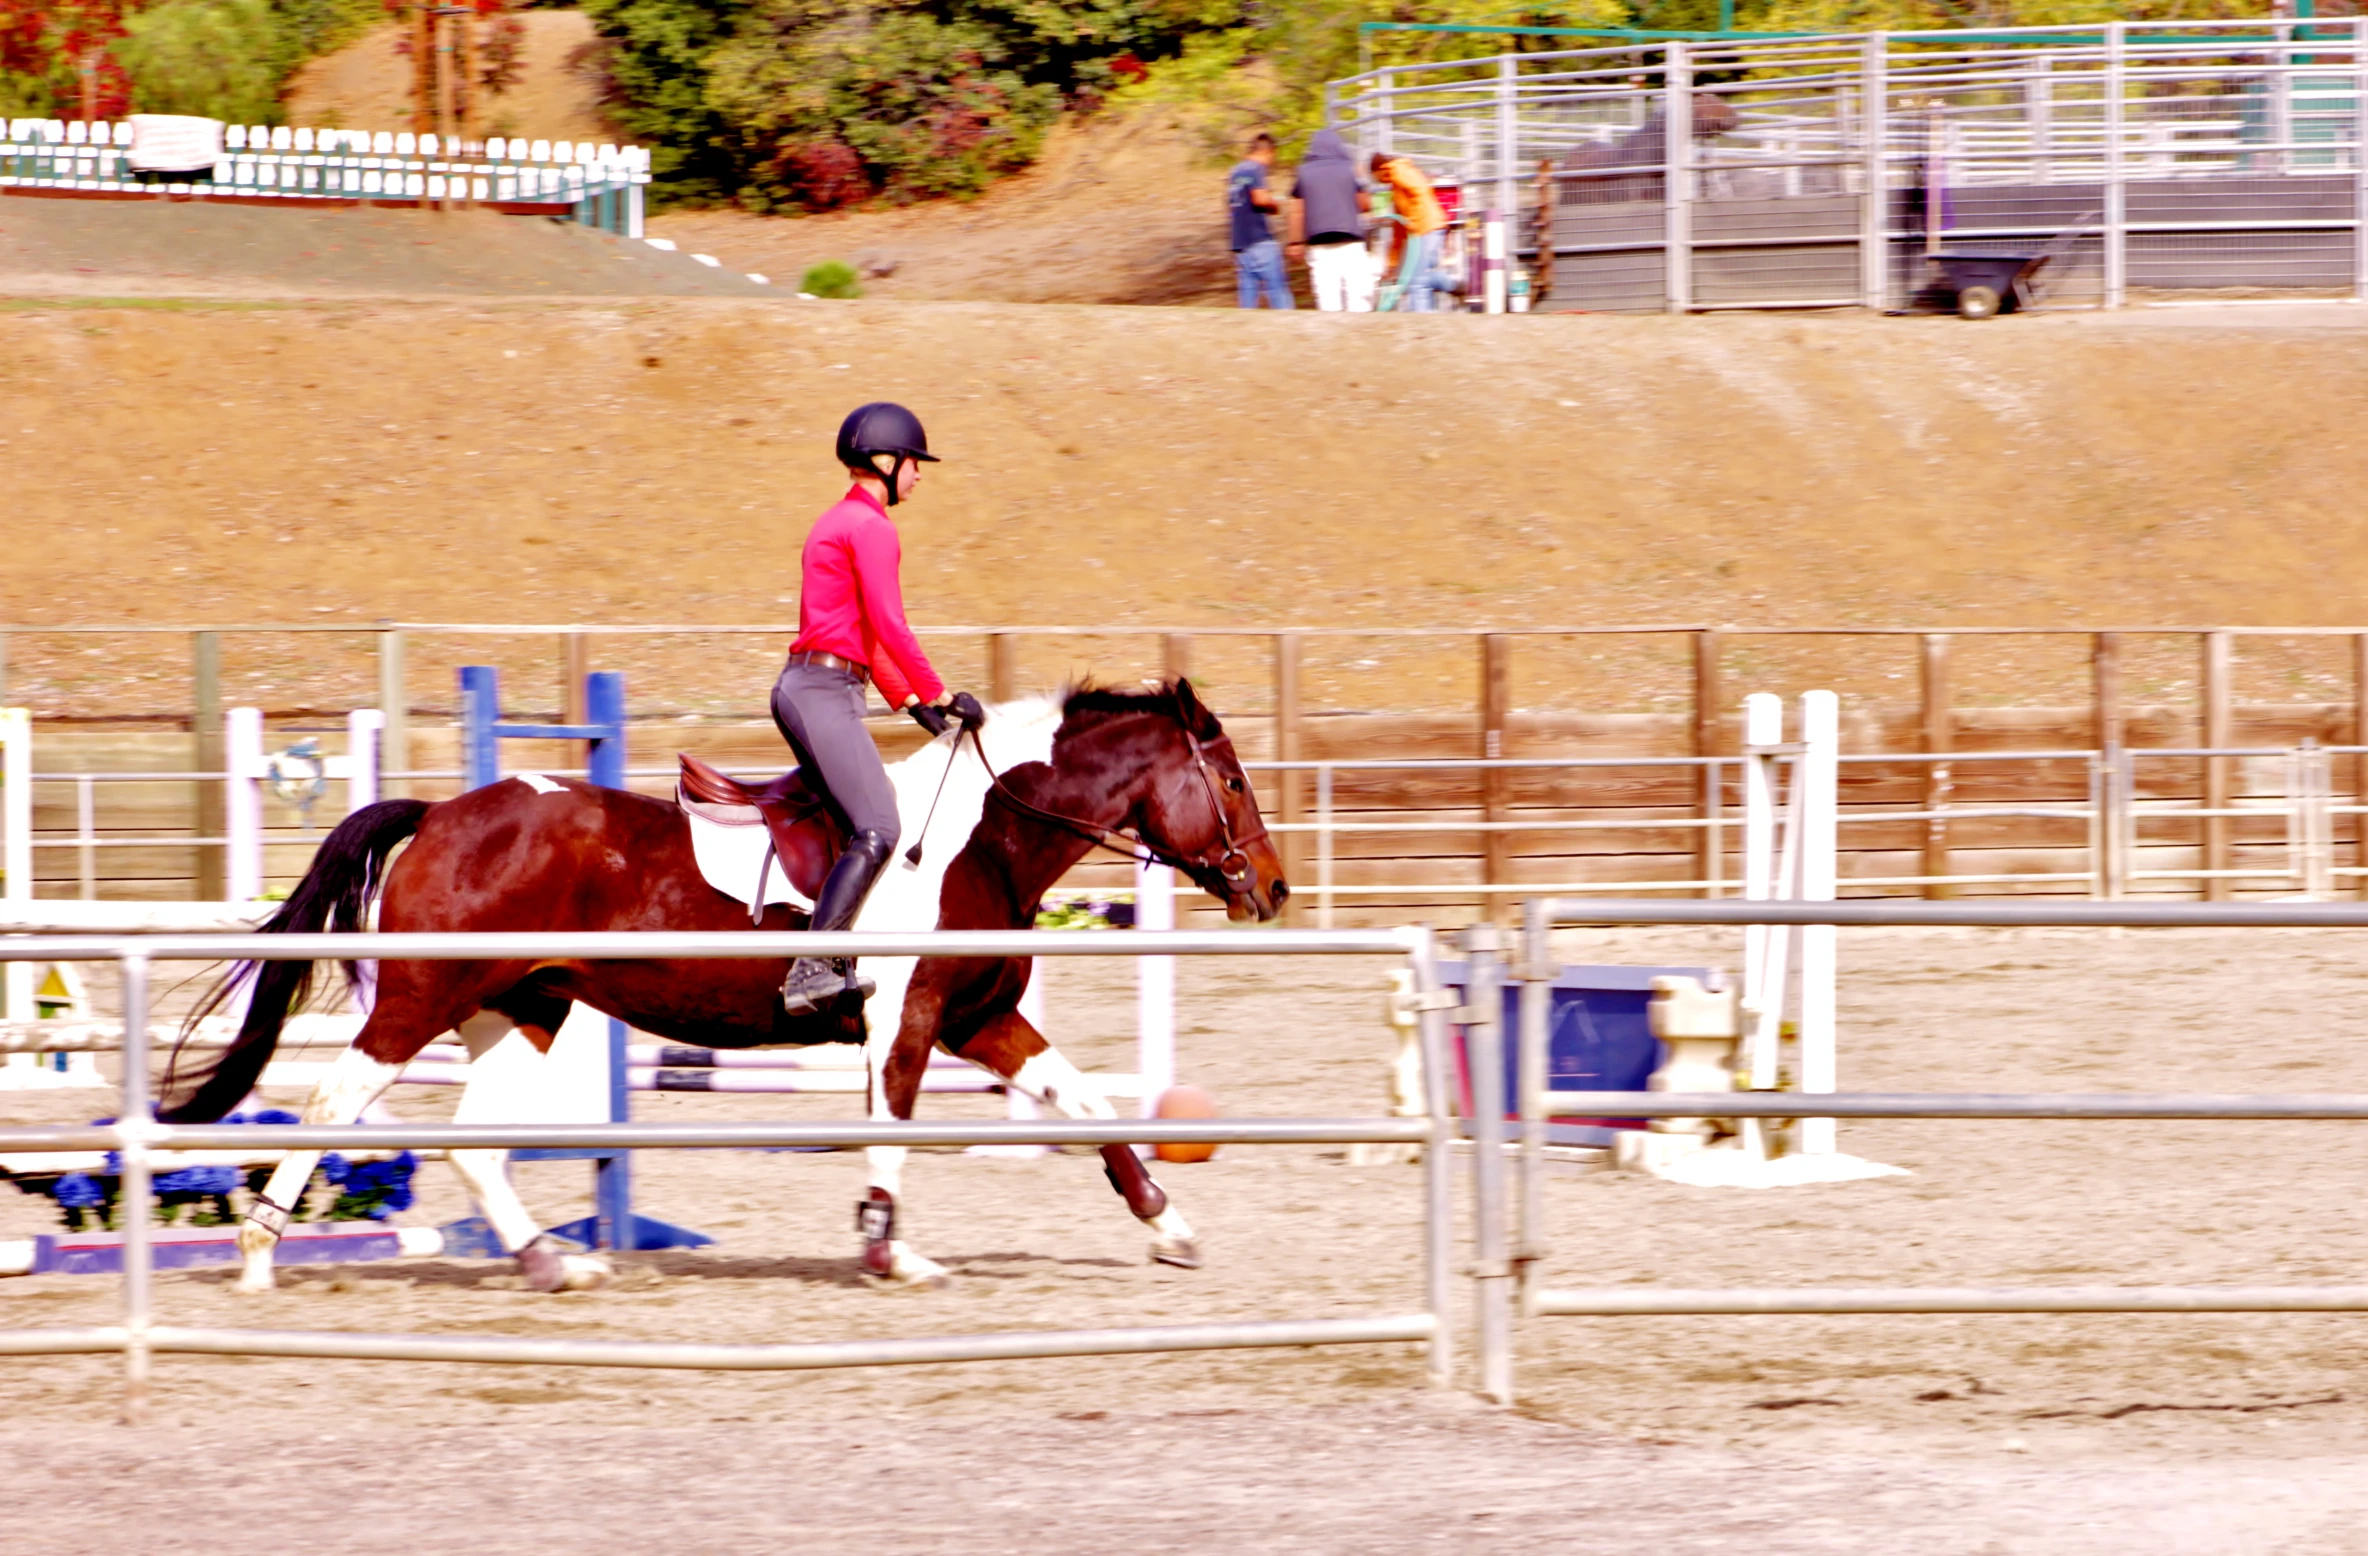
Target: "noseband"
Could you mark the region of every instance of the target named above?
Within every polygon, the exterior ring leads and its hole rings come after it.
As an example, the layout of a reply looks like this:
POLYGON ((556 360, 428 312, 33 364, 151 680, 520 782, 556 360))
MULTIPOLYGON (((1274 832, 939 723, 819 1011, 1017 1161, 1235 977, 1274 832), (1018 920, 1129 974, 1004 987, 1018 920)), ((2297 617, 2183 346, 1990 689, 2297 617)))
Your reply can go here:
MULTIPOLYGON (((988 759, 976 727, 963 729, 987 772, 992 789, 1017 810, 1075 834, 1092 845, 1125 856, 1139 865, 1161 863, 1196 878, 1213 872, 1231 892, 1245 892, 1253 874, 1245 844, 1269 839, 1262 817, 1255 833, 1236 838, 1205 746, 1189 724, 1180 722, 1196 771, 1211 808, 1218 840, 1199 859, 1187 859, 1139 837, 1131 838, 1082 819, 1047 810, 1026 799, 1010 788, 988 759)), ((1217 739, 1230 747, 1229 735, 1217 739)))

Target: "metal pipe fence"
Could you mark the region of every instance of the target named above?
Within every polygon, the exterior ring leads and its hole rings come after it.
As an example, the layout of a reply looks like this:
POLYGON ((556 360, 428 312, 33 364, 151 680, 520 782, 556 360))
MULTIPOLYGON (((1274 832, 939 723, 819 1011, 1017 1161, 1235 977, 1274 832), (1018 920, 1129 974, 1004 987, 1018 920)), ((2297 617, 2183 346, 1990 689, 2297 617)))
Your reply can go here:
POLYGON ((0 1355, 122 1354, 126 1417, 145 1419, 153 1356, 194 1354, 763 1370, 1330 1344, 1423 1343, 1433 1384, 1452 1382, 1450 1114, 1446 1085, 1446 1006, 1430 931, 1419 927, 1385 931, 1127 932, 1082 936, 1054 932, 252 935, 0 935, 0 962, 113 961, 121 973, 123 1079, 119 1121, 109 1125, 0 1127, 0 1151, 117 1151, 121 1165, 122 1316, 118 1325, 0 1331, 0 1355), (788 1344, 663 1343, 269 1331, 160 1325, 155 1320, 151 1174, 157 1153, 173 1150, 548 1148, 611 1149, 1158 1143, 1258 1144, 1419 1143, 1424 1146, 1423 1308, 1389 1315, 788 1344), (1428 1114, 1422 1118, 1167 1120, 995 1120, 747 1124, 423 1125, 166 1125, 155 1122, 150 1094, 150 968, 155 961, 546 958, 720 959, 798 955, 897 956, 1389 955, 1405 958, 1419 996, 1428 1114))
POLYGON ((2045 281, 2058 297, 2100 307, 2245 289, 2368 301, 2368 171, 2361 106, 2368 97, 2368 19, 2140 23, 1634 43, 1385 66, 1329 84, 1333 118, 1365 150, 1404 154, 1496 211, 1524 211, 1522 252, 1552 307, 1639 311, 1911 305, 1943 271, 1930 256, 2046 256, 2045 281))
MULTIPOLYGON (((1547 1118, 1558 1109, 1605 1119, 1797 1120, 1813 1113, 1824 1119, 2216 1121, 2368 1121, 2368 1095, 1966 1094, 1842 1094, 1831 1090, 1707 1092, 1556 1091, 1547 1084, 1548 992, 1554 972, 1550 933, 1558 926, 1605 925, 2368 928, 2368 904, 2262 903, 1653 902, 1536 898, 1526 904, 1517 962, 1503 964, 1495 930, 1485 927, 1464 934, 1471 988, 1491 991, 1465 1011, 1468 1064, 1473 1075, 1505 1075, 1502 1003, 1492 993, 1500 976, 1520 982, 1515 1059, 1520 1135, 1514 1237, 1510 1257, 1478 1263, 1478 1362, 1483 1392, 1502 1404, 1514 1401, 1512 1330, 1515 1308, 1531 1317, 1580 1316, 2332 1312, 2368 1312, 2368 1285, 1929 1288, 1546 1289, 1537 1274, 1547 1250, 1542 1181, 1547 1118)), ((1475 1204, 1506 1204, 1504 1151, 1476 1149, 1475 1179, 1497 1183, 1475 1190, 1475 1204)), ((1488 1106, 1475 1086, 1475 1111, 1488 1106)))

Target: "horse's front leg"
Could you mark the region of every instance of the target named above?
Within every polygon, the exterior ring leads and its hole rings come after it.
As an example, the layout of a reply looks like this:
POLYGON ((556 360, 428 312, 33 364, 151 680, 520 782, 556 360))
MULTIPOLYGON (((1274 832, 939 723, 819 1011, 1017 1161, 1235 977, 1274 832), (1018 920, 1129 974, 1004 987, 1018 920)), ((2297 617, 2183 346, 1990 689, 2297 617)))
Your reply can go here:
MULTIPOLYGON (((1109 1119, 1117 1116, 1100 1087, 1051 1046, 1016 1009, 992 1019, 962 1047, 960 1055, 1070 1119, 1109 1119)), ((1130 1145, 1116 1144, 1100 1147, 1106 1175, 1131 1210, 1154 1234, 1149 1254, 1154 1261, 1188 1269, 1201 1267, 1202 1254, 1194 1232, 1130 1145)))
MULTIPOLYGON (((897 1235, 902 1168, 909 1151, 901 1146, 866 1147, 867 1192, 856 1208, 856 1225, 862 1237, 861 1267, 865 1275, 884 1284, 938 1286, 950 1279, 945 1267, 919 1254, 897 1235)), ((927 1026, 916 1022, 901 1022, 887 1033, 876 1027, 866 1045, 870 1119, 877 1122, 911 1120, 933 1043, 927 1026)))

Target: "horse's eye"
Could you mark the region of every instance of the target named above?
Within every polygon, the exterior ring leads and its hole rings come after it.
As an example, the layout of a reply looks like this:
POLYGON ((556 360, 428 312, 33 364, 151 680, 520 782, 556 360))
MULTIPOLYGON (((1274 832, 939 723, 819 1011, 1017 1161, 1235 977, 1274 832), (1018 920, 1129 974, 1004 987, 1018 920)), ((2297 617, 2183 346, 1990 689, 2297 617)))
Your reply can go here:
POLYGON ((1244 790, 1244 784, 1242 778, 1229 776, 1226 780, 1226 786, 1229 791, 1235 794, 1241 794, 1244 790))

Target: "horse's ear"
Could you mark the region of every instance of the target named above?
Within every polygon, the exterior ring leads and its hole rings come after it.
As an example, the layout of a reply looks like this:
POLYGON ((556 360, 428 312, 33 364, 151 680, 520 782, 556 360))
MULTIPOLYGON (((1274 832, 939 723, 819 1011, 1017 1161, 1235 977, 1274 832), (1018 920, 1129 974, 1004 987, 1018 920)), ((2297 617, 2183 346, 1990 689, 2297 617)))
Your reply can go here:
POLYGON ((1187 729, 1206 738, 1215 720, 1197 698, 1188 678, 1179 676, 1173 684, 1179 719, 1187 729))

